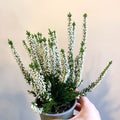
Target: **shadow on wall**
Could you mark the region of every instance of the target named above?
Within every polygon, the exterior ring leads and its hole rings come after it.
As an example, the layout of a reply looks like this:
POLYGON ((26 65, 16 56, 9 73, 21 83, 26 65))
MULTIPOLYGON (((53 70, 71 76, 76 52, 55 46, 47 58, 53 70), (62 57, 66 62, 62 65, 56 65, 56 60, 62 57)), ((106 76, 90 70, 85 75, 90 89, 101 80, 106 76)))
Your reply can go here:
POLYGON ((12 94, 1 94, 0 97, 0 120, 35 120, 36 117, 34 113, 30 108, 30 107, 27 102, 24 93, 18 93, 14 95, 12 94))

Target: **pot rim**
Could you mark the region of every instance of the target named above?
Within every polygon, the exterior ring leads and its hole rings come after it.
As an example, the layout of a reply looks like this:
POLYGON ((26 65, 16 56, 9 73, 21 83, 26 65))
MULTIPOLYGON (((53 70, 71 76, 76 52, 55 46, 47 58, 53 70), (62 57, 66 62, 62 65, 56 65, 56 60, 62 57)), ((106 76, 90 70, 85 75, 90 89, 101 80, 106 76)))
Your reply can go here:
POLYGON ((47 113, 42 113, 43 115, 52 116, 58 116, 63 115, 68 113, 73 109, 74 109, 77 103, 77 100, 75 98, 75 103, 74 104, 71 108, 66 111, 62 113, 51 114, 47 113))

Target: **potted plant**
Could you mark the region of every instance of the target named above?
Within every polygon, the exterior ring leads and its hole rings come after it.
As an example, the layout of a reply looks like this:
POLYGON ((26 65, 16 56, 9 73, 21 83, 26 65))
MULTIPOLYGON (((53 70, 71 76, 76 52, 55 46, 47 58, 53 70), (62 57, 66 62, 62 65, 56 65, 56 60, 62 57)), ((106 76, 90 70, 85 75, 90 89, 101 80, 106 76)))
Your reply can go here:
POLYGON ((83 22, 83 38, 81 42, 80 47, 79 53, 74 60, 73 53, 74 48, 75 32, 75 26, 76 26, 75 22, 72 22, 71 17, 71 13, 69 13, 68 16, 68 31, 69 39, 68 52, 67 56, 65 52, 62 48, 60 52, 59 51, 57 43, 56 31, 51 31, 49 28, 49 36, 50 36, 47 40, 46 38, 42 36, 42 34, 38 32, 37 34, 31 34, 30 32, 26 31, 27 39, 28 41, 23 40, 23 43, 27 51, 29 56, 30 56, 31 62, 29 65, 29 70, 26 70, 19 55, 14 46, 13 42, 9 39, 8 38, 8 42, 14 55, 17 62, 27 82, 31 87, 31 90, 28 90, 28 93, 32 94, 35 98, 34 102, 32 102, 32 109, 40 114, 42 120, 55 119, 67 119, 71 117, 73 113, 74 108, 76 104, 76 100, 78 96, 82 96, 86 95, 86 93, 91 91, 101 80, 103 76, 108 69, 112 63, 112 61, 109 62, 96 81, 91 83, 90 85, 79 92, 74 92, 81 84, 83 82, 82 77, 82 72, 83 66, 86 41, 86 30, 87 32, 86 22, 87 14, 82 15, 84 19, 83 22))

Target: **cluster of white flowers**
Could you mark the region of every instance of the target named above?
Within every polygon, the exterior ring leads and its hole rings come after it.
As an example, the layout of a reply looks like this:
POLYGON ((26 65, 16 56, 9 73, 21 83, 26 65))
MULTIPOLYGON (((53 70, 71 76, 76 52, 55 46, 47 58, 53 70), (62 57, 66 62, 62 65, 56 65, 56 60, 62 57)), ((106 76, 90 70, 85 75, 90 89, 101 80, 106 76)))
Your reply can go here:
POLYGON ((30 48, 29 46, 30 52, 30 57, 32 61, 37 63, 39 66, 38 65, 40 72, 42 72, 41 69, 39 58, 38 54, 36 53, 40 52, 37 48, 38 44, 37 43, 37 39, 36 41, 37 37, 36 39, 34 35, 30 35, 32 36, 27 36, 27 37, 29 44, 30 48))
POLYGON ((74 82, 75 76, 75 74, 74 69, 75 71, 74 66, 74 61, 73 56, 74 48, 75 36, 74 38, 75 32, 75 23, 73 22, 72 24, 71 16, 72 16, 70 12, 68 15, 68 28, 69 40, 68 51, 69 49, 68 54, 68 62, 70 70, 70 77, 74 82))
POLYGON ((29 71, 26 70, 23 64, 21 59, 20 58, 19 54, 15 48, 11 40, 8 39, 8 41, 12 50, 14 56, 16 60, 16 61, 18 64, 20 68, 20 69, 22 72, 27 82, 30 84, 31 82, 32 77, 29 71))
POLYGON ((61 51, 61 57, 62 71, 62 80, 60 81, 65 82, 66 82, 68 77, 69 77, 70 73, 69 64, 68 65, 68 60, 63 49, 61 51))
MULTIPOLYGON (((72 22, 71 17, 71 13, 69 13, 68 16, 68 30, 69 40, 68 51, 68 56, 62 48, 60 52, 59 51, 57 43, 56 32, 49 29, 49 33, 50 37, 48 40, 44 37, 43 38, 41 33, 33 34, 29 33, 31 32, 26 31, 27 37, 28 42, 23 41, 23 43, 25 47, 28 52, 31 59, 31 64, 29 65, 30 69, 26 70, 22 62, 18 53, 13 44, 11 40, 7 40, 11 48, 17 62, 24 76, 27 81, 32 87, 32 91, 28 92, 34 94, 35 97, 38 98, 44 103, 44 100, 52 101, 51 93, 49 92, 51 89, 51 83, 49 79, 50 75, 53 75, 58 78, 60 82, 67 83, 66 81, 68 80, 72 83, 75 83, 75 88, 79 87, 82 81, 82 74, 84 58, 86 39, 86 34, 87 30, 86 21, 87 14, 84 14, 83 27, 83 36, 79 53, 74 59, 73 53, 74 49, 75 35, 75 22, 72 22)), ((94 82, 86 88, 83 91, 83 93, 90 91, 91 89, 97 85, 108 68, 112 63, 111 61, 109 64, 101 74, 99 78, 94 82)), ((43 108, 38 108, 37 104, 35 103, 36 104, 32 104, 31 108, 36 112, 42 113, 43 108)))
POLYGON ((47 41, 45 43, 44 41, 44 46, 45 46, 44 51, 45 59, 44 57, 44 62, 45 64, 44 65, 46 66, 44 66, 47 73, 50 73, 51 69, 50 64, 50 59, 49 52, 48 41, 47 41))
POLYGON ((38 108, 36 103, 32 104, 31 103, 31 108, 34 112, 39 113, 41 114, 43 110, 43 108, 38 108))
POLYGON ((37 71, 33 71, 31 68, 30 72, 33 77, 33 81, 35 82, 33 84, 33 88, 34 92, 38 95, 37 96, 41 94, 44 94, 46 91, 46 84, 45 86, 46 83, 44 81, 44 76, 39 74, 37 71))
MULTIPOLYGON (((32 85, 32 93, 34 93, 38 98, 40 95, 44 95, 44 93, 48 94, 46 90, 50 90, 51 85, 50 80, 48 83, 45 79, 45 76, 43 75, 47 75, 54 74, 55 77, 59 77, 59 79, 60 81, 65 83, 69 77, 73 82, 77 81, 77 86, 78 86, 80 75, 81 70, 82 68, 81 64, 83 63, 83 55, 80 54, 79 57, 77 64, 73 58, 74 43, 75 35, 75 22, 72 23, 71 19, 71 15, 69 12, 68 17, 68 27, 69 43, 68 47, 69 51, 68 52, 68 57, 65 53, 63 49, 62 49, 59 54, 59 51, 57 43, 56 32, 49 29, 49 33, 50 37, 48 40, 45 38, 41 36, 43 35, 39 33, 35 34, 31 34, 30 32, 26 31, 27 37, 28 42, 23 41, 23 43, 28 52, 32 62, 31 62, 29 71, 25 70, 25 69, 19 55, 14 46, 12 42, 12 41, 9 40, 9 42, 11 46, 11 48, 21 70, 29 84, 32 85), (76 67, 77 65, 77 69, 76 67)), ((84 33, 86 33, 86 28, 85 30, 86 25, 86 21, 84 19, 84 25, 83 23, 84 29, 84 33)), ((86 34, 84 34, 83 42, 85 42, 85 40, 86 34)), ((52 99, 48 97, 50 96, 49 94, 46 98, 50 100, 52 99)), ((84 17, 85 19, 87 18, 85 17, 84 17)))
POLYGON ((49 50, 50 55, 50 59, 51 63, 50 61, 51 69, 51 73, 55 74, 54 75, 59 77, 59 78, 61 82, 62 76, 61 77, 62 72, 61 59, 60 58, 59 51, 57 43, 56 32, 54 31, 52 32, 49 28, 49 33, 50 37, 49 42, 49 46, 50 52, 49 50))
POLYGON ((83 67, 84 57, 85 51, 86 37, 87 28, 86 24, 86 20, 87 14, 84 14, 83 28, 83 39, 81 43, 81 49, 80 47, 79 55, 76 56, 75 61, 75 75, 76 87, 79 87, 82 81, 82 73, 83 67))

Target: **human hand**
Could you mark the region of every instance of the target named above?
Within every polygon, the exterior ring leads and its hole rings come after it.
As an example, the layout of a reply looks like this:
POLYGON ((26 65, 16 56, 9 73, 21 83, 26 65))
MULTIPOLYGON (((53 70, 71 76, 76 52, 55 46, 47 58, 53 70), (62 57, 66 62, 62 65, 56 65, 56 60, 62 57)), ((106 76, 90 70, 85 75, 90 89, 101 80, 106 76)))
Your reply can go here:
POLYGON ((101 120, 100 115, 98 111, 95 106, 91 103, 87 97, 81 97, 78 101, 78 103, 75 108, 75 110, 79 111, 79 113, 72 118, 68 120, 101 120))

